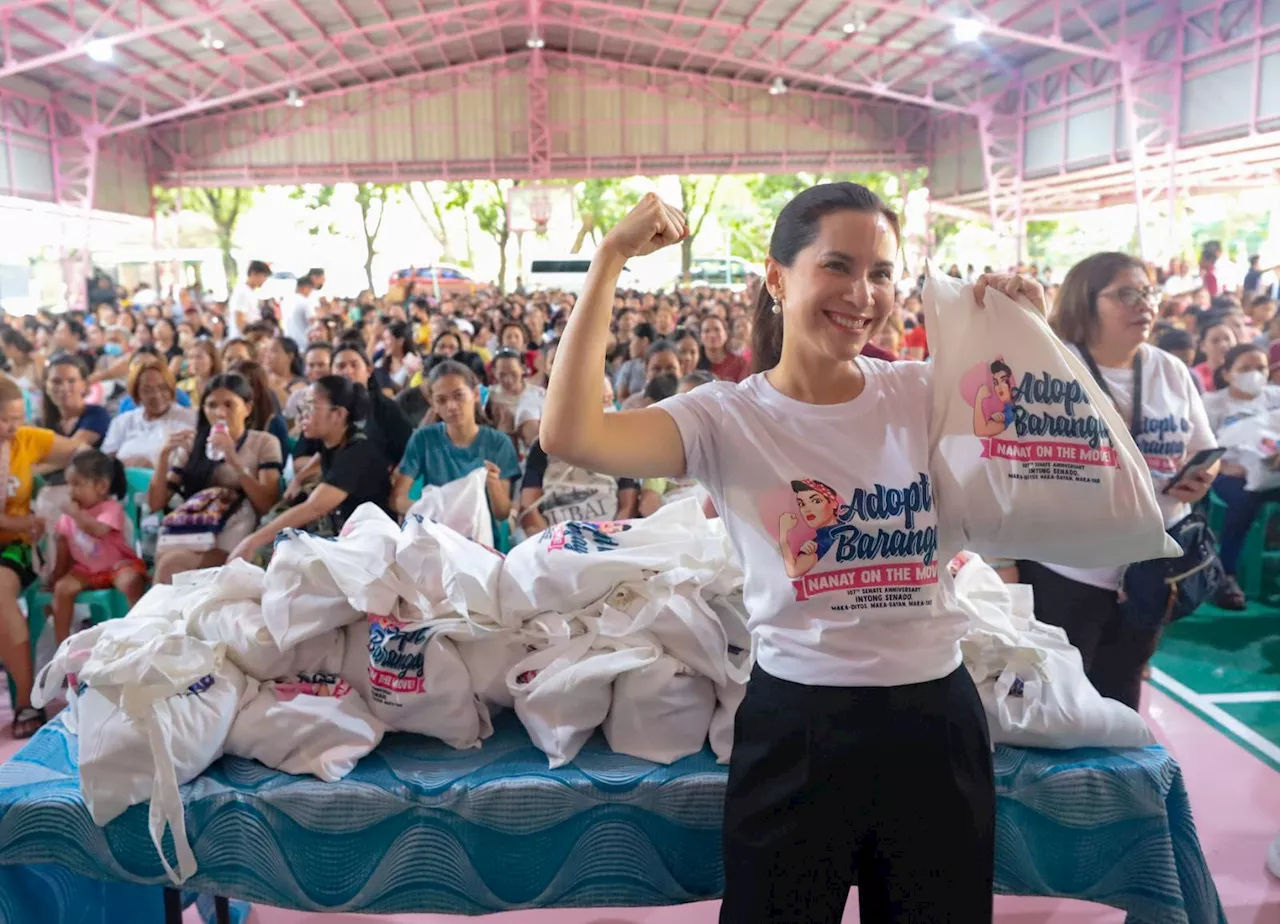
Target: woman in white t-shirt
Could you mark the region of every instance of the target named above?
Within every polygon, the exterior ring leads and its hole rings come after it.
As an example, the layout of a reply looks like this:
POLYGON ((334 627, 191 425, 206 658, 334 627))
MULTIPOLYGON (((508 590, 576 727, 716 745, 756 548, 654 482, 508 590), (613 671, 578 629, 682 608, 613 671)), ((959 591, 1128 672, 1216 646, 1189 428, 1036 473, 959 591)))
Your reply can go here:
MULTIPOLYGON (((1231 349, 1216 374, 1217 390, 1203 396, 1204 408, 1215 437, 1221 437, 1224 430, 1235 423, 1280 409, 1280 387, 1268 384, 1268 354, 1264 348, 1254 343, 1243 343, 1231 349)), ((1219 535, 1220 553, 1227 579, 1216 595, 1215 603, 1224 609, 1244 610, 1247 602, 1235 578, 1241 550, 1257 513, 1265 502, 1280 500, 1280 491, 1251 491, 1246 489, 1246 473, 1239 451, 1232 449, 1224 457, 1220 473, 1213 484, 1214 493, 1228 506, 1219 535)))
MULTIPOLYGON (((737 717, 724 820, 725 893, 721 922, 839 922, 854 878, 858 879, 863 921, 991 921, 994 850, 994 782, 986 718, 974 685, 961 663, 958 641, 969 621, 957 604, 946 562, 957 549, 940 550, 929 460, 930 367, 922 363, 890 363, 858 356, 894 307, 894 269, 900 242, 898 219, 872 192, 851 182, 815 186, 794 197, 777 216, 755 319, 754 374, 740 383, 716 382, 636 412, 603 413, 600 380, 616 283, 625 261, 677 243, 687 234, 686 216, 650 194, 609 233, 598 250, 562 341, 542 420, 542 443, 547 452, 593 471, 642 478, 693 476, 709 491, 746 573, 744 594, 758 662, 737 717), (826 485, 838 522, 819 535, 797 502, 797 486, 826 485)), ((985 277, 976 285, 979 302, 988 284, 1044 307, 1039 285, 1017 277, 985 277)))
MULTIPOLYGON (((1218 467, 1169 485, 1187 459, 1200 450, 1217 446, 1195 383, 1183 361, 1147 343, 1158 311, 1161 290, 1151 287, 1142 262, 1119 252, 1093 254, 1072 268, 1065 277, 1050 321, 1057 335, 1083 358, 1131 430, 1149 469, 1167 528, 1191 514, 1191 507, 1206 495, 1218 467)), ((1022 581, 1033 585, 1038 619, 1064 628, 1072 644, 1080 651, 1086 673, 1100 694, 1138 709, 1143 671, 1159 640, 1161 619, 1152 619, 1139 626, 1125 617, 1118 598, 1124 568, 1080 569, 1025 561, 1018 563, 1022 581)))

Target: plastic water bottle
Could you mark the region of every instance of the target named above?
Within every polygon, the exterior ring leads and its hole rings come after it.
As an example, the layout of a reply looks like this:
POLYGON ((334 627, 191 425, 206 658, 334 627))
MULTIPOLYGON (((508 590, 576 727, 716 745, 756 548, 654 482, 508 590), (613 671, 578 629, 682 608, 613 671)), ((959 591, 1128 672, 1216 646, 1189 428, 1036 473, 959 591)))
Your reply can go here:
POLYGON ((217 462, 225 460, 225 455, 223 451, 216 449, 214 445, 213 436, 220 433, 224 434, 228 432, 227 426, 220 422, 213 425, 210 432, 210 436, 206 443, 206 455, 209 460, 217 462))

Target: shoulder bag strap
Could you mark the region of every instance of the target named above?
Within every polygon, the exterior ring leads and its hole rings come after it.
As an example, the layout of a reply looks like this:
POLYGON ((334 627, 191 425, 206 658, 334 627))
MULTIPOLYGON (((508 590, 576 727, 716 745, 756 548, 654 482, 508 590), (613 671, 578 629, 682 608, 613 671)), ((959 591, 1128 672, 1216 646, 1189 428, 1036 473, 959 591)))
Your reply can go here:
MULTIPOLYGON (((1131 434, 1136 440, 1139 436, 1143 395, 1143 371, 1140 351, 1134 356, 1132 367, 1134 378, 1132 411, 1131 409, 1130 430, 1131 434)), ((1095 360, 1088 349, 1081 343, 1078 348, 1092 375, 1106 396, 1115 403, 1114 397, 1095 360)))

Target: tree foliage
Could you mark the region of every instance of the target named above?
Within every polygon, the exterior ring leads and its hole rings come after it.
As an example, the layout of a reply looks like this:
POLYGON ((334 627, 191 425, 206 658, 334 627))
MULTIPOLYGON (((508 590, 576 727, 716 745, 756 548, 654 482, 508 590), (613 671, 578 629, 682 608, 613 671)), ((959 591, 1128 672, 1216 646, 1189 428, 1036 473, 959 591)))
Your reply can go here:
POLYGON ((228 287, 234 286, 238 276, 236 264, 232 255, 236 228, 240 219, 248 210, 261 190, 256 188, 184 188, 174 189, 158 187, 152 192, 158 214, 175 214, 181 211, 189 211, 208 217, 214 225, 228 287))
POLYGON ((681 244, 681 273, 684 281, 689 282, 692 262, 693 243, 702 229, 707 217, 711 212, 723 177, 718 175, 714 177, 680 177, 681 207, 688 223, 688 232, 681 244))
POLYGON ((323 233, 332 236, 338 235, 340 231, 332 219, 332 201, 336 191, 336 186, 310 184, 296 187, 288 193, 291 199, 302 204, 308 213, 307 231, 312 236, 319 236, 323 233))
POLYGON ((492 180, 476 182, 468 191, 468 201, 479 228, 494 239, 499 249, 499 272, 497 282, 499 292, 505 293, 507 269, 507 250, 510 234, 507 218, 507 191, 520 181, 492 180))
POLYGON ((574 186, 580 222, 580 226, 570 253, 578 254, 588 236, 595 244, 639 202, 641 195, 637 190, 627 185, 625 180, 614 178, 594 178, 581 181, 574 186))

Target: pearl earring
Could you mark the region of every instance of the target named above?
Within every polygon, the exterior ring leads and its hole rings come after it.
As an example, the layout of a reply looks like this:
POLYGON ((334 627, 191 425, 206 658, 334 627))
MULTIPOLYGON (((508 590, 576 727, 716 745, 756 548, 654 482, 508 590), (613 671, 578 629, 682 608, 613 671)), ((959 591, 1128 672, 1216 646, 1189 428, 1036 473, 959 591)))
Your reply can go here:
POLYGON ((783 303, 781 299, 777 299, 772 308, 773 314, 781 314, 783 310, 783 303))

